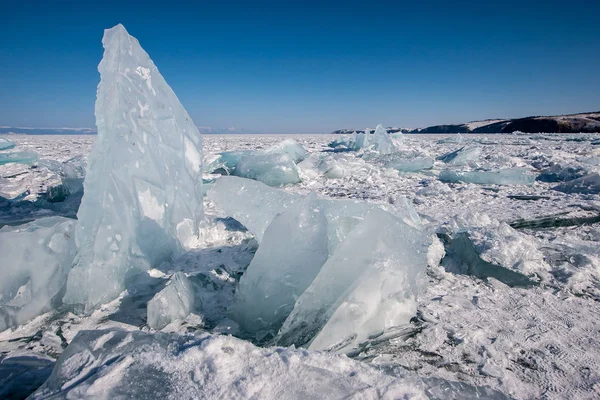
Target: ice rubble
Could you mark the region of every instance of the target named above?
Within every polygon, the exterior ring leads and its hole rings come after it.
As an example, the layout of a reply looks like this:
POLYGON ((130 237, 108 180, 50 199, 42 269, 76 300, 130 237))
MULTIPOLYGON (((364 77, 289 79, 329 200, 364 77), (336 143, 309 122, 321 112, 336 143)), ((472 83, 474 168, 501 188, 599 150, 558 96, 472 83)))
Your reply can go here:
POLYGON ((250 333, 277 331, 294 306, 296 299, 306 290, 320 270, 328 256, 327 221, 316 197, 314 193, 302 199, 274 218, 267 228, 260 246, 246 272, 242 275, 237 293, 237 302, 234 313, 234 318, 244 330, 250 333))
POLYGON ((369 398, 462 399, 507 399, 503 394, 485 387, 477 388, 464 384, 437 379, 421 379, 409 376, 401 378, 388 375, 366 364, 340 355, 289 348, 258 348, 248 342, 227 336, 205 334, 197 336, 162 333, 151 334, 139 331, 101 330, 97 331, 81 331, 62 354, 48 380, 29 398, 34 399, 61 398, 129 399, 215 399, 219 398, 236 399, 259 398, 270 399, 369 398))
POLYGON ((0 150, 6 150, 11 149, 15 147, 15 143, 5 138, 0 138, 0 150))
POLYGON ((439 177, 440 181, 445 182, 456 183, 460 182, 477 184, 514 185, 529 185, 533 184, 535 180, 535 176, 528 174, 528 169, 516 167, 517 168, 512 168, 489 171, 462 171, 444 170, 440 172, 439 177))
POLYGON ((148 302, 147 309, 147 325, 156 330, 160 330, 172 322, 178 320, 183 320, 194 310, 195 302, 195 291, 193 285, 183 272, 178 272, 173 275, 165 288, 158 293, 148 302))
POLYGON ((0 253, 4 258, 0 266, 0 273, 2 277, 0 281, 0 331, 22 323, 52 308, 54 300, 63 287, 76 250, 73 238, 74 220, 61 217, 50 217, 38 219, 32 222, 14 227, 6 226, 0 229, 0 253))
POLYGON ((352 350, 366 339, 391 327, 407 323, 416 311, 415 295, 419 287, 418 277, 424 272, 426 250, 429 240, 421 229, 418 217, 407 202, 398 201, 395 205, 382 206, 346 200, 318 200, 312 196, 303 198, 268 188, 256 182, 222 176, 209 194, 209 198, 219 207, 248 227, 255 234, 265 234, 258 237, 261 244, 254 259, 241 279, 238 300, 234 316, 247 333, 263 337, 269 333, 274 334, 284 320, 283 328, 276 339, 277 343, 309 346, 319 349, 332 348, 341 351, 352 350), (238 197, 229 196, 231 192, 242 194, 238 197))
POLYGON ((39 155, 37 153, 30 151, 19 151, 15 152, 5 153, 0 153, 0 165, 11 163, 15 163, 30 164, 35 162, 39 159, 39 155))
POLYGON ((99 66, 101 81, 98 87, 96 110, 98 137, 90 155, 86 179, 84 184, 85 192, 78 214, 78 222, 75 234, 78 250, 75 266, 69 274, 64 302, 83 304, 88 308, 116 297, 125 287, 127 278, 169 259, 181 249, 180 242, 197 233, 199 220, 202 215, 202 176, 201 137, 195 125, 138 41, 129 35, 121 24, 106 31, 103 39, 104 57, 99 66))

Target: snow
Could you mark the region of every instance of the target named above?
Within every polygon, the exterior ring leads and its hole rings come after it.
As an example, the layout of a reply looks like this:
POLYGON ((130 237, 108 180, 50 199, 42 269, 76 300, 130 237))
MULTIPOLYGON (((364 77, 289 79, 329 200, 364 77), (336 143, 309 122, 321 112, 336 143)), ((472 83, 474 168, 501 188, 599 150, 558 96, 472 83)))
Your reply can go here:
POLYGON ((191 221, 192 234, 197 231, 202 214, 201 137, 193 122, 138 41, 129 35, 121 24, 105 31, 103 42, 105 53, 99 67, 101 77, 96 104, 98 136, 90 156, 84 187, 85 192, 78 213, 78 221, 75 235, 78 251, 75 267, 70 271, 64 302, 72 304, 84 304, 87 310, 115 298, 126 288, 126 279, 168 260, 182 252, 181 241, 190 237, 179 238, 178 225, 184 221, 191 221))
POLYGON ((60 358, 49 380, 32 395, 31 399, 65 398, 126 399, 135 398, 172 399, 211 398, 243 399, 254 398, 276 399, 339 398, 409 398, 413 399, 484 398, 505 399, 503 395, 488 389, 476 389, 463 385, 437 380, 424 381, 414 377, 399 378, 387 375, 367 365, 338 355, 285 348, 258 348, 249 343, 229 336, 205 335, 194 336, 161 333, 153 334, 113 330, 81 331, 60 358))

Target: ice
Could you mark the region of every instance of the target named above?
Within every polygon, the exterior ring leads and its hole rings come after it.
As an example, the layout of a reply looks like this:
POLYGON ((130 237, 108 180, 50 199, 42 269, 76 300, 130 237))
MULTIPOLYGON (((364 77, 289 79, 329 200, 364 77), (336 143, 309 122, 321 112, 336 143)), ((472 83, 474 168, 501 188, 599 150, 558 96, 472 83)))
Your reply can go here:
POLYGON ((70 266, 75 255, 75 245, 73 239, 73 232, 76 221, 61 217, 48 217, 14 227, 6 226, 0 229, 0 252, 3 258, 0 264, 0 319, 0 331, 22 323, 52 308, 54 299, 64 286, 70 266))
POLYGON ((212 202, 229 216, 233 217, 253 233, 257 241, 261 243, 266 229, 276 215, 283 212, 300 199, 300 197, 268 186, 262 183, 247 179, 237 177, 223 176, 218 179, 207 195, 212 202))
POLYGON ((443 155, 437 158, 450 165, 455 166, 461 166, 477 160, 480 156, 482 151, 480 147, 467 147, 465 146, 457 150, 443 155))
POLYGON ((286 211, 275 217, 266 230, 260 246, 247 270, 241 278, 237 296, 237 302, 234 313, 234 318, 247 333, 264 335, 270 331, 274 335, 293 308, 296 300, 311 283, 327 259, 328 255, 327 221, 323 212, 319 207, 319 202, 314 194, 311 194, 289 207, 286 211))
POLYGON ((376 128, 373 137, 372 136, 373 149, 377 151, 381 154, 390 154, 396 151, 394 144, 387 131, 380 123, 376 128))
POLYGON ((533 184, 535 180, 535 176, 528 174, 528 169, 516 167, 517 168, 512 168, 490 171, 460 171, 444 170, 440 172, 439 177, 440 181, 455 183, 461 182, 485 185, 485 184, 506 185, 529 185, 533 184))
POLYGON ((331 349, 337 351, 349 351, 355 349, 357 345, 389 328, 408 323, 416 312, 416 295, 421 285, 420 281, 425 270, 427 249, 429 240, 423 232, 409 226, 401 220, 382 210, 376 210, 369 213, 345 238, 338 246, 307 290, 299 297, 292 312, 285 322, 277 338, 277 344, 304 346, 310 349, 331 349))
POLYGON ((0 165, 11 163, 31 164, 35 162, 39 159, 39 155, 37 153, 30 151, 18 151, 16 152, 4 153, 0 153, 0 165))
POLYGON ((270 186, 281 186, 299 183, 300 179, 296 165, 291 156, 286 153, 269 153, 265 154, 259 153, 255 153, 250 155, 246 155, 241 158, 235 169, 233 175, 241 177, 256 180, 264 183, 270 186))
POLYGON ((288 184, 294 184, 300 182, 296 165, 307 157, 308 151, 292 139, 287 139, 274 145, 265 150, 245 150, 231 151, 220 153, 216 159, 206 166, 205 172, 210 173, 219 173, 229 175, 234 175, 251 179, 258 180, 271 186, 280 186, 288 184))
POLYGON ((338 399, 346 398, 385 399, 476 399, 481 398, 506 399, 504 395, 488 388, 475 388, 468 385, 437 379, 422 380, 414 377, 396 378, 366 364, 341 355, 288 348, 260 348, 232 336, 200 334, 196 336, 166 333, 129 332, 114 330, 80 331, 61 356, 48 380, 31 396, 31 400, 52 398, 137 399, 338 399))
POLYGON ((417 157, 409 159, 401 160, 396 160, 385 165, 389 168, 397 169, 400 172, 416 172, 433 168, 434 164, 433 158, 427 157, 417 157))
POLYGON ((305 159, 309 154, 307 150, 295 141, 291 139, 286 139, 279 143, 272 146, 266 150, 267 153, 278 154, 286 154, 292 158, 293 162, 297 164, 305 159))
POLYGON ((6 150, 11 149, 15 147, 15 143, 5 138, 0 138, 0 150, 6 150))
POLYGON ((229 151, 220 153, 218 157, 212 162, 205 167, 205 172, 210 173, 222 173, 226 175, 231 175, 237 166, 241 158, 247 155, 255 154, 255 151, 251 150, 239 150, 237 151, 229 151))
POLYGON ((103 42, 105 53, 99 67, 101 78, 97 93, 96 114, 98 133, 94 147, 89 157, 87 173, 84 185, 85 191, 79 211, 75 236, 78 248, 76 263, 68 278, 65 303, 85 304, 88 309, 116 297, 125 289, 127 280, 140 272, 169 260, 181 250, 180 243, 197 234, 199 221, 202 216, 202 176, 201 137, 195 125, 148 55, 121 24, 105 31, 103 42))
POLYGON ((600 174, 590 174, 580 178, 565 182, 558 185, 553 188, 554 190, 569 194, 573 193, 590 194, 595 194, 600 193, 600 174))
POLYGON ((178 320, 183 320, 194 310, 195 300, 195 292, 192 284, 183 272, 177 272, 172 277, 165 288, 158 293, 148 302, 147 311, 147 322, 150 327, 156 330, 160 330, 172 322, 178 320))
POLYGON ((357 151, 368 147, 370 143, 370 129, 366 129, 364 133, 362 133, 354 132, 354 133, 351 140, 353 150, 357 151))

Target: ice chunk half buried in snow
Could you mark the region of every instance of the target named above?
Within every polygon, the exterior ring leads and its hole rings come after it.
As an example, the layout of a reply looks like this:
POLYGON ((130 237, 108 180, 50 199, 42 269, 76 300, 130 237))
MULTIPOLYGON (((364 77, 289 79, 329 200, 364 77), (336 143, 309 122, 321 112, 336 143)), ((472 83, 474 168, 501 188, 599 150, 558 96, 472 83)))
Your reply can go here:
POLYGON ((194 123, 145 51, 134 37, 130 36, 121 24, 105 31, 103 43, 105 49, 104 56, 98 68, 101 75, 95 110, 98 136, 89 158, 84 188, 85 192, 78 214, 78 223, 75 234, 78 250, 76 264, 69 275, 65 302, 84 304, 89 308, 114 298, 124 289, 127 278, 169 259, 181 249, 180 242, 197 233, 199 220, 202 216, 202 174, 201 137, 194 123))

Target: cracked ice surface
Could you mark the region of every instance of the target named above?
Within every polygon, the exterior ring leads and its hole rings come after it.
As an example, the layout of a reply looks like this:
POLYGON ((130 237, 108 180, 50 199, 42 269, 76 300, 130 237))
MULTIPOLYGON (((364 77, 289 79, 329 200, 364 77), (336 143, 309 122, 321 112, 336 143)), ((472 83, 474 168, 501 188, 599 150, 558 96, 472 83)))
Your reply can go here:
POLYGON ((78 214, 78 223, 75 236, 79 250, 75 266, 69 275, 64 301, 68 303, 85 304, 89 308, 117 297, 125 289, 126 279, 170 259, 181 251, 181 243, 197 234, 199 221, 202 216, 201 137, 195 125, 148 55, 122 25, 105 31, 103 42, 105 54, 98 68, 101 75, 96 104, 98 135, 94 148, 90 154, 84 188, 85 192, 78 214))

